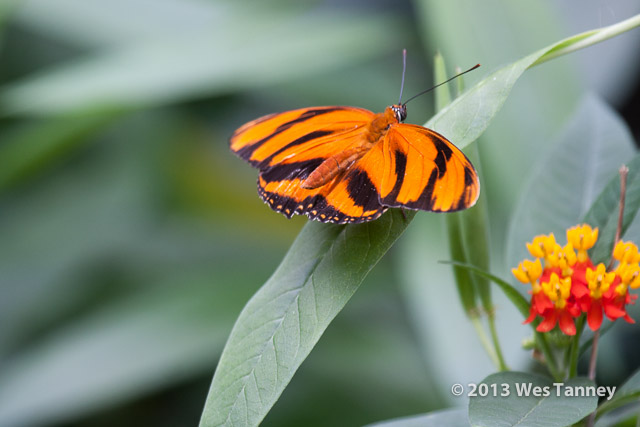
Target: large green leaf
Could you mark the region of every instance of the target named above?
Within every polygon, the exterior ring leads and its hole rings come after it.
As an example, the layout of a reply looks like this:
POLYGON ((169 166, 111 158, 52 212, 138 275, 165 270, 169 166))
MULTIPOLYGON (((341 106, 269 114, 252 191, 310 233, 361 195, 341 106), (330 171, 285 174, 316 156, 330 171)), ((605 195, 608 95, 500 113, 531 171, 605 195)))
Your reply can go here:
POLYGON ((242 287, 237 274, 220 267, 216 278, 230 289, 222 296, 222 286, 213 286, 205 274, 193 271, 166 280, 162 283, 156 282, 145 291, 129 294, 110 304, 106 304, 68 326, 61 326, 33 345, 23 349, 10 359, 3 361, 0 371, 0 425, 47 425, 56 424, 85 415, 95 409, 116 405, 155 389, 163 388, 205 371, 212 355, 220 352, 233 318, 231 314, 241 303, 248 293, 247 287, 242 287))
POLYGON ((200 425, 217 425, 226 424, 255 425, 259 423, 274 403, 299 366, 309 353, 328 325, 351 297, 365 276, 405 228, 406 222, 399 211, 394 211, 371 223, 348 226, 328 225, 312 222, 305 226, 276 272, 245 306, 232 332, 215 374, 200 425))
POLYGON ((226 19, 223 15, 217 23, 186 31, 180 29, 154 37, 91 52, 85 57, 13 83, 0 92, 0 105, 6 113, 49 114, 64 111, 75 111, 110 106, 147 106, 212 95, 228 94, 234 91, 282 82, 304 75, 308 75, 366 58, 392 48, 403 31, 394 19, 384 16, 339 16, 323 14, 310 14, 302 17, 287 13, 261 12, 254 11, 243 15, 241 19, 226 19))
POLYGON ((476 390, 477 396, 470 397, 469 412, 470 425, 477 426, 499 427, 504 426, 530 426, 563 427, 578 422, 596 409, 598 399, 597 395, 583 396, 578 395, 578 390, 588 387, 595 387, 593 382, 584 378, 575 378, 567 381, 558 388, 550 378, 522 372, 504 372, 491 375, 481 382, 476 390))
POLYGON ((222 22, 238 21, 250 11, 239 3, 226 5, 222 2, 191 0, 159 0, 154 2, 151 8, 146 0, 113 0, 107 3, 99 0, 13 0, 16 4, 12 19, 21 25, 50 39, 56 39, 75 46, 86 47, 123 45, 173 34, 198 31, 217 26, 222 22), (138 19, 143 15, 146 19, 138 19))
POLYGON ((51 164, 79 145, 85 143, 89 137, 113 121, 118 114, 112 113, 108 114, 97 114, 51 119, 25 125, 4 134, 0 140, 0 191, 42 172, 51 164))
POLYGON ((598 410, 598 426, 618 425, 619 421, 632 415, 638 416, 638 399, 640 396, 640 371, 636 371, 625 383, 616 390, 613 398, 602 403, 598 410), (626 405, 628 407, 611 413, 610 411, 626 405))
MULTIPOLYGON (((619 219, 620 178, 616 172, 584 217, 584 221, 595 227, 599 227, 599 237, 596 245, 593 249, 591 256, 594 262, 608 262, 611 256, 619 219)), ((623 221, 622 224, 621 237, 624 237, 624 233, 633 221, 640 207, 640 155, 636 155, 632 161, 629 157, 625 162, 628 167, 628 171, 623 221)))
POLYGON ((633 140, 629 131, 623 120, 608 106, 596 96, 587 96, 583 101, 580 107, 555 143, 552 150, 540 160, 521 193, 521 197, 512 219, 507 242, 506 261, 508 267, 515 267, 523 259, 528 257, 525 243, 531 241, 535 235, 553 232, 559 240, 563 241, 566 228, 578 223, 601 192, 607 180, 616 175, 616 171, 623 162, 628 162, 633 155, 633 140))
MULTIPOLYGON (((245 307, 237 321, 225 348, 206 401, 201 421, 202 426, 229 425, 256 425, 263 419, 330 322, 351 297, 368 272, 408 225, 400 212, 394 211, 371 223, 348 226, 330 226, 311 222, 305 226, 279 268, 245 307)), ((429 121, 427 125, 436 129, 463 147, 474 141, 489 124, 506 99, 514 83, 524 70, 557 45, 553 44, 490 74, 429 121)), ((573 39, 560 42, 565 48, 573 39)))
POLYGON ((453 427, 469 427, 469 422, 467 412, 464 408, 457 408, 455 409, 448 409, 439 411, 435 411, 427 414, 390 420, 368 425, 367 427, 438 427, 442 426, 453 427))

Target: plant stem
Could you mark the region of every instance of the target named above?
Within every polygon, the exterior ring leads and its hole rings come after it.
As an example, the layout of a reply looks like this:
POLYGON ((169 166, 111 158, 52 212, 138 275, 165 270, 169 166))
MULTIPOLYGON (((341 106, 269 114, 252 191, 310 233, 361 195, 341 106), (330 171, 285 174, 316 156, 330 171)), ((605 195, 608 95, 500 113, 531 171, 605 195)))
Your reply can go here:
MULTIPOLYGON (((620 239, 622 230, 626 195, 626 183, 629 170, 626 165, 622 165, 619 170, 620 180, 620 195, 618 220, 613 247, 614 248, 620 239)), ((592 349, 589 367, 589 378, 595 382, 596 370, 596 363, 599 337, 600 333, 599 328, 594 334, 592 349)), ((589 417, 587 421, 587 426, 592 427, 595 422, 596 410, 589 417)), ((607 270, 611 269, 614 261, 613 252, 607 270)))
POLYGON ((498 369, 503 370, 500 360, 496 354, 495 350, 487 336, 482 325, 480 317, 472 315, 470 318, 471 322, 474 327, 482 345, 486 352, 489 356, 494 364, 498 369))
POLYGON ((502 352, 495 325, 495 316, 493 311, 488 314, 488 322, 489 328, 493 343, 494 348, 498 363, 498 367, 500 371, 505 371, 509 370, 508 366, 507 366, 502 352))
POLYGON ((599 340, 600 334, 600 330, 596 330, 594 333, 592 348, 590 359, 588 376, 590 380, 595 381, 596 371, 596 366, 598 347, 599 340))
POLYGON ((561 382, 564 378, 563 374, 559 371, 555 357, 549 344, 544 333, 541 333, 536 331, 534 336, 538 347, 543 354, 548 368, 555 381, 561 382))
POLYGON ((584 328, 585 322, 585 316, 579 316, 576 327, 577 331, 572 343, 570 350, 569 365, 569 373, 568 378, 573 378, 577 376, 577 369, 578 361, 580 354, 579 350, 580 348, 579 342, 584 328))
MULTIPOLYGON (((589 366, 589 379, 595 382, 596 368, 597 354, 600 332, 599 328, 594 333, 592 348, 589 366)), ((595 422, 596 410, 590 414, 590 415, 586 422, 587 427, 593 427, 595 422)))
MULTIPOLYGON (((629 170, 626 165, 622 165, 619 170, 620 180, 620 193, 619 210, 618 221, 617 225, 616 232, 613 244, 613 249, 620 239, 622 230, 624 215, 624 210, 626 198, 626 186, 627 178, 629 170)), ((614 258, 612 253, 609 264, 607 270, 611 269, 614 262, 614 258)))
MULTIPOLYGON (((619 170, 620 180, 620 189, 619 212, 618 220, 614 242, 614 248, 620 239, 623 222, 626 194, 626 183, 629 169, 626 165, 622 165, 619 170)), ((600 334, 600 330, 596 330, 594 334, 591 356, 589 367, 589 378, 595 382, 595 376, 597 352, 598 343, 600 334)), ((608 268, 610 270, 614 261, 613 253, 608 268)))
POLYGON ((640 14, 639 14, 620 22, 600 29, 588 31, 564 40, 565 43, 560 43, 556 48, 551 50, 532 64, 529 68, 575 51, 592 45, 608 39, 630 30, 636 27, 640 26, 640 14), (580 41, 574 42, 576 40, 580 41))

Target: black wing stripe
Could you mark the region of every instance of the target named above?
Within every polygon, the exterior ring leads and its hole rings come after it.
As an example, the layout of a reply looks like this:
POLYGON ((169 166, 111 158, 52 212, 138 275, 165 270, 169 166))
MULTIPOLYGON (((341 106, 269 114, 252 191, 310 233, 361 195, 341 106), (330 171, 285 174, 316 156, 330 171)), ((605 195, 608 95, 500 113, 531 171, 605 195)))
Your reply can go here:
POLYGON ((279 149, 269 156, 260 162, 256 162, 250 161, 251 163, 255 163, 260 169, 267 168, 274 157, 291 148, 305 143, 312 140, 333 134, 335 133, 335 131, 317 130, 309 133, 303 136, 298 138, 279 149))
POLYGON ((305 214, 311 219, 316 219, 322 222, 329 222, 341 224, 350 223, 359 223, 369 221, 377 218, 388 209, 380 206, 376 212, 368 216, 362 217, 354 217, 350 216, 328 204, 326 198, 320 195, 309 196, 299 202, 293 198, 265 191, 258 181, 258 192, 263 201, 269 205, 274 210, 281 213, 290 218, 295 214, 305 214))
POLYGON ((353 201, 354 205, 362 207, 364 211, 368 211, 375 210, 380 208, 379 194, 365 170, 355 169, 347 175, 347 189, 350 199, 353 201))
POLYGON ((395 169, 396 181, 392 190, 385 198, 385 200, 390 201, 394 201, 396 200, 404 182, 405 175, 406 171, 407 158, 406 154, 399 150, 395 150, 395 169))
POLYGON ((434 161, 438 170, 438 178, 442 178, 445 174, 447 170, 447 163, 452 155, 452 149, 443 142, 437 139, 432 138, 435 147, 438 152, 434 161))
POLYGON ((263 170, 260 175, 263 180, 268 183, 276 181, 291 180, 297 178, 302 180, 307 178, 325 159, 320 158, 316 158, 300 162, 287 163, 279 164, 267 169, 263 170))
MULTIPOLYGON (((316 116, 329 113, 335 111, 341 110, 341 108, 331 107, 319 108, 306 111, 296 118, 284 123, 280 125, 270 134, 251 144, 248 144, 236 152, 242 158, 246 160, 250 159, 256 149, 274 137, 287 130, 297 123, 302 122, 316 116)), ((230 139, 233 140, 236 136, 235 132, 230 139)), ((273 114, 269 116, 276 116, 279 114, 273 114)))

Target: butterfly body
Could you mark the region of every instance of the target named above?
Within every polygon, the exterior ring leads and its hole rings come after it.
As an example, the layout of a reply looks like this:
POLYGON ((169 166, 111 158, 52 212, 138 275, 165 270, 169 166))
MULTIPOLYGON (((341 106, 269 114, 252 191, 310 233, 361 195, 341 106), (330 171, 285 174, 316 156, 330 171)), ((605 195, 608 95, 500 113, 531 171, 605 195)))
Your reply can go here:
POLYGON ((376 219, 391 206, 439 212, 455 211, 473 206, 478 196, 479 182, 475 170, 463 153, 441 135, 424 127, 402 123, 406 117, 406 105, 398 104, 387 107, 382 113, 377 114, 361 108, 336 106, 307 108, 269 115, 250 122, 237 129, 231 138, 231 150, 259 169, 258 191, 263 200, 275 210, 289 217, 295 214, 305 214, 310 218, 324 222, 357 223, 376 219))

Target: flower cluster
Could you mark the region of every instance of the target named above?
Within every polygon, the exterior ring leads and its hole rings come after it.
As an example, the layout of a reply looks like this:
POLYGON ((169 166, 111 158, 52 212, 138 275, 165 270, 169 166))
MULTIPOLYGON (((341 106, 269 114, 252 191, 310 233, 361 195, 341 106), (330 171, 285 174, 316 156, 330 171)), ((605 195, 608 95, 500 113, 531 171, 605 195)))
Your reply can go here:
POLYGON ((530 323, 538 316, 543 317, 536 329, 541 332, 551 331, 557 324, 566 335, 576 335, 575 318, 586 312, 588 326, 593 330, 599 329, 603 320, 603 314, 612 321, 622 316, 627 322, 634 323, 626 311, 626 305, 632 303, 638 296, 629 294, 629 289, 636 289, 640 287, 640 254, 636 245, 630 242, 619 241, 614 247, 613 257, 618 263, 610 272, 603 263, 594 266, 587 252, 596 243, 598 236, 598 229, 585 224, 573 227, 567 230, 567 243, 564 247, 558 244, 553 234, 537 236, 526 246, 536 261, 525 260, 511 271, 520 282, 532 285, 530 316, 524 323, 530 323))

